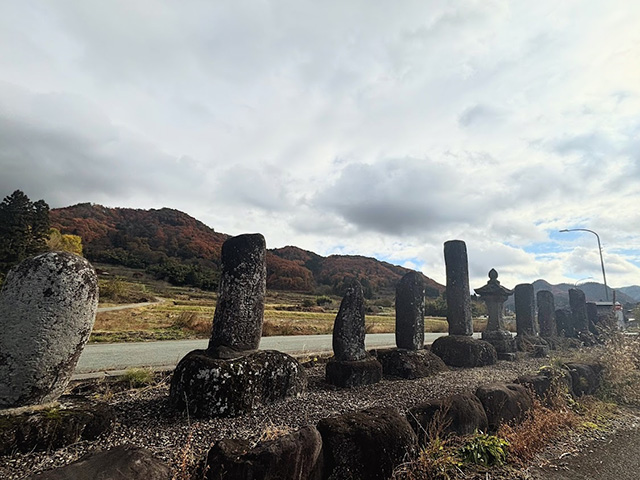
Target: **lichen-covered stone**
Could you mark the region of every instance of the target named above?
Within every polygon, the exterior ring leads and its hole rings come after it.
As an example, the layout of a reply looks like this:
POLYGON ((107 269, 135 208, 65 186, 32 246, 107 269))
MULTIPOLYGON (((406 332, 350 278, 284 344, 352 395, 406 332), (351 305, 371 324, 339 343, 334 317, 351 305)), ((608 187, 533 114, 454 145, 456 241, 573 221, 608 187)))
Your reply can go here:
POLYGON ((170 467, 145 449, 131 445, 120 445, 108 450, 89 454, 83 458, 69 465, 28 477, 28 480, 156 480, 168 480, 173 479, 170 467))
POLYGON ((307 426, 297 431, 255 444, 251 441, 244 439, 224 439, 217 442, 209 451, 201 471, 205 473, 196 477, 211 480, 223 479, 228 480, 321 480, 323 471, 322 441, 319 431, 313 426, 307 426))
POLYGON ((382 366, 383 374, 408 379, 415 379, 434 375, 440 372, 449 370, 440 357, 427 350, 383 349, 385 350, 375 350, 371 353, 378 359, 382 366))
POLYGON ((229 350, 238 352, 258 350, 261 337, 264 311, 264 298, 266 290, 266 245, 264 237, 260 234, 244 234, 229 239, 224 242, 221 255, 222 267, 218 297, 208 349, 211 356, 224 356, 229 350), (225 351, 223 355, 218 354, 218 350, 225 351))
POLYGON ((335 319, 333 330, 332 343, 335 359, 339 361, 355 361, 364 359, 368 357, 365 347, 365 309, 363 292, 362 287, 359 282, 354 281, 348 288, 343 298, 337 315, 335 319))
POLYGON ((467 251, 465 242, 460 240, 451 240, 444 243, 444 254, 446 270, 446 289, 447 311, 447 319, 450 335, 464 335, 471 336, 473 332, 471 309, 467 251))
POLYGON ((603 367, 598 364, 568 363, 565 366, 571 376, 573 395, 577 397, 594 394, 599 388, 601 384, 603 367))
POLYGON ((396 315, 396 326, 395 331, 397 348, 411 350, 421 350, 424 346, 424 308, 425 286, 423 278, 418 272, 413 271, 404 275, 401 279, 396 288, 396 299, 395 303, 396 315))
POLYGON ((555 313, 555 302, 553 292, 546 290, 539 290, 536 295, 538 308, 538 322, 540 330, 540 336, 545 337, 556 337, 558 334, 555 313))
POLYGON ((342 388, 352 388, 377 383, 382 379, 382 366, 376 358, 372 357, 368 357, 363 359, 354 361, 342 361, 334 359, 329 360, 326 365, 326 381, 330 384, 342 388))
POLYGON ((535 303, 534 288, 532 284, 518 284, 514 289, 514 295, 516 322, 517 335, 536 336, 539 334, 539 329, 535 315, 535 303))
POLYGON ((478 431, 487 431, 488 425, 487 415, 481 402, 475 395, 469 392, 431 400, 411 408, 407 414, 407 419, 416 433, 421 444, 426 445, 431 440, 448 435, 468 435, 478 431))
POLYGON ((511 333, 505 330, 493 330, 491 331, 486 331, 482 333, 482 340, 487 342, 494 346, 498 354, 507 353, 512 353, 516 351, 516 343, 511 333))
POLYGON ((589 323, 587 314, 586 299, 584 292, 579 289, 568 289, 571 314, 571 320, 572 330, 574 331, 574 335, 579 337, 582 334, 589 333, 589 323))
POLYGON ((64 392, 92 329, 97 309, 98 297, 97 277, 94 269, 85 259, 67 252, 49 252, 26 260, 9 272, 0 293, 0 396, 0 408, 24 406, 54 401, 64 392))
POLYGON ((451 335, 440 337, 435 340, 431 347, 431 351, 442 359, 446 365, 456 367, 465 367, 470 368, 495 364, 497 360, 497 353, 494 347, 489 343, 482 340, 476 340, 471 337, 460 335, 451 335))
POLYGON ((232 359, 213 358, 204 350, 194 350, 185 356, 177 365, 172 378, 170 392, 170 405, 180 411, 187 412, 190 416, 202 418, 224 416, 235 416, 247 413, 260 406, 302 393, 306 389, 307 379, 305 369, 292 357, 279 351, 258 351, 232 359))
POLYGON ((378 407, 324 419, 318 423, 317 427, 322 437, 325 463, 325 478, 339 480, 386 480, 390 477, 395 467, 415 454, 417 446, 417 438, 407 420, 392 408, 378 407))
POLYGON ((533 401, 529 392, 523 385, 517 384, 511 384, 491 383, 493 384, 483 385, 478 387, 475 393, 482 403, 486 413, 490 430, 496 431, 503 423, 517 423, 523 421, 526 414, 533 405, 533 401))
POLYGON ((98 436, 111 430, 115 419, 114 411, 108 405, 101 403, 92 403, 85 401, 75 400, 64 404, 18 413, 14 413, 9 410, 0 413, 0 455, 8 455, 16 451, 24 453, 60 448, 77 442, 81 440, 95 440, 98 436))

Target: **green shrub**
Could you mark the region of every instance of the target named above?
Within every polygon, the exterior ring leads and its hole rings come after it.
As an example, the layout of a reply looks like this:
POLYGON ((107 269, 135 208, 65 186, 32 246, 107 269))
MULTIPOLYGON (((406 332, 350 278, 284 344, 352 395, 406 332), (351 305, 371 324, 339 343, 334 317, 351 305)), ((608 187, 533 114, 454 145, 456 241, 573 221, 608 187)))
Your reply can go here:
POLYGON ((333 301, 332 300, 329 296, 323 295, 322 296, 316 297, 316 304, 319 306, 328 305, 332 304, 333 301))
POLYGON ((131 368, 126 370, 124 374, 118 379, 124 383, 128 383, 130 388, 139 388, 143 387, 148 386, 154 383, 154 377, 153 373, 150 369, 140 368, 131 368))
POLYGON ((507 456, 507 451, 509 443, 505 440, 496 436, 482 433, 476 433, 460 448, 459 452, 463 462, 470 464, 476 464, 486 466, 499 466, 504 464, 507 456))

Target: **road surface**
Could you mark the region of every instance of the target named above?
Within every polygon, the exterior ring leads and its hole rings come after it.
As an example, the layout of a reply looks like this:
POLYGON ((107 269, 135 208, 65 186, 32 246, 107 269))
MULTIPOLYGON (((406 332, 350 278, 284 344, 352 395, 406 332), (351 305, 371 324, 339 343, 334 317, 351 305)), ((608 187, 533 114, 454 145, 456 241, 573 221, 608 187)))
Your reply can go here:
MULTIPOLYGON (((75 371, 76 376, 85 373, 119 370, 135 367, 151 367, 155 368, 172 367, 188 352, 195 349, 203 349, 207 347, 208 340, 176 340, 172 341, 144 342, 101 344, 91 344, 86 346, 80 358, 75 371)), ((278 350, 289 354, 320 353, 332 351, 332 335, 313 335, 301 336, 274 336, 262 338, 260 348, 266 350, 278 350)), ((365 343, 367 349, 395 346, 395 333, 387 334, 367 334, 365 343)), ((431 343, 444 333, 425 333, 425 343, 431 343)))

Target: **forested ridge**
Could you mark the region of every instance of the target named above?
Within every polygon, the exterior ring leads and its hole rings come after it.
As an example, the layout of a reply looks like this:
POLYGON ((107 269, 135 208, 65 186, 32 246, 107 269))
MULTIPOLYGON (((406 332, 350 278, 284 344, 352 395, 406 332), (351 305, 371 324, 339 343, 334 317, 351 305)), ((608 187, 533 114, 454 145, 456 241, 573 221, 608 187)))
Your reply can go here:
MULTIPOLYGON (((146 270, 177 285, 191 285, 206 289, 216 289, 219 275, 221 246, 229 236, 218 232, 192 217, 177 210, 167 208, 146 210, 123 208, 109 208, 99 205, 84 203, 50 211, 51 226, 58 229, 64 234, 79 235, 82 239, 85 255, 90 261, 116 264, 146 270)), ((267 250, 267 285, 269 289, 342 294, 345 286, 353 277, 359 279, 368 297, 392 293, 398 280, 410 270, 368 257, 335 255, 326 257, 292 246, 267 250)), ((444 290, 443 286, 425 276, 428 296, 437 296, 444 290)))

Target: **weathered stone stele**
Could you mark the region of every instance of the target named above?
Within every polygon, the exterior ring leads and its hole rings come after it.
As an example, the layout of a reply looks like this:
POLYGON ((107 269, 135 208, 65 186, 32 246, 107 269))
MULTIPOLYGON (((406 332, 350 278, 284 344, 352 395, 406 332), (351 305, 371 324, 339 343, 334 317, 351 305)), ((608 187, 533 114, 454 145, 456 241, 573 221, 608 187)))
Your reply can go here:
POLYGON ((582 333, 587 333, 589 330, 589 325, 586 306, 586 298, 584 292, 579 289, 569 289, 569 300, 571 311, 572 326, 576 336, 582 333))
POLYGON ((449 331, 449 335, 464 335, 471 336, 473 332, 471 309, 467 251, 465 242, 458 240, 451 240, 444 243, 444 254, 446 269, 446 275, 447 319, 449 331))
POLYGON ((0 408, 18 407, 55 401, 65 390, 92 329, 97 309, 98 297, 97 277, 94 269, 85 259, 67 252, 49 252, 26 260, 9 272, 0 293, 0 392, 0 408))
POLYGON ((516 322, 517 335, 528 336, 537 336, 539 331, 535 316, 535 305, 534 288, 532 284, 517 284, 514 290, 514 294, 516 322))
POLYGON ((539 290, 536 295, 538 308, 538 322, 540 329, 540 335, 543 337, 555 337, 558 335, 555 315, 555 303, 553 293, 547 290, 539 290))
POLYGON ((359 282, 355 281, 348 288, 342 301, 334 323, 333 334, 333 343, 334 357, 326 365, 326 381, 333 385, 344 388, 350 388, 379 382, 382 377, 382 367, 379 361, 368 354, 365 349, 365 312, 363 290, 359 282))
POLYGON ((236 352, 257 350, 261 339, 264 310, 264 298, 266 290, 266 243, 262 234, 243 234, 229 239, 222 245, 222 271, 220 281, 219 292, 208 349, 211 355, 223 358, 229 349, 236 352))
POLYGON ((425 286, 424 281, 418 272, 413 271, 404 275, 401 279, 396 288, 396 327, 395 331, 396 339, 396 344, 398 348, 409 350, 418 350, 424 348, 424 308, 425 286))
POLYGON ((508 355, 516 351, 515 342, 510 332, 506 330, 502 312, 504 303, 513 292, 513 291, 502 286, 498 280, 498 273, 495 269, 491 269, 488 274, 489 280, 485 286, 473 290, 484 300, 487 307, 488 315, 488 321, 486 329, 482 334, 482 339, 492 344, 496 350, 499 358, 512 358, 508 355))
POLYGON ((186 355, 177 365, 172 378, 169 396, 171 407, 197 417, 234 416, 247 413, 262 405, 271 403, 289 396, 299 395, 306 388, 307 378, 303 368, 294 358, 282 352, 258 350, 261 335, 266 284, 266 248, 264 237, 259 234, 248 234, 228 239, 222 246, 222 275, 211 338, 207 350, 195 350, 186 355))

